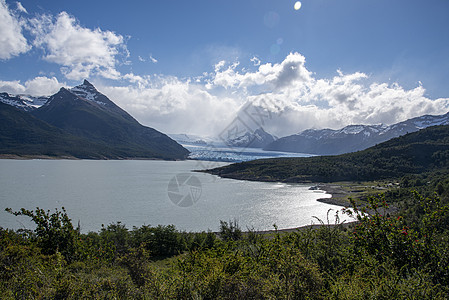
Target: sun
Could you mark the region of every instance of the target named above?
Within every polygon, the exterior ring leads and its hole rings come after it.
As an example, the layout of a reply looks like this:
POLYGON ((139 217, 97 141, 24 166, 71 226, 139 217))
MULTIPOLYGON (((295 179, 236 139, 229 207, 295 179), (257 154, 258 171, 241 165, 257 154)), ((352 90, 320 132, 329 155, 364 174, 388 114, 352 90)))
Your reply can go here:
POLYGON ((302 4, 300 1, 296 1, 298 2, 295 2, 294 7, 295 10, 299 10, 301 8, 302 4))

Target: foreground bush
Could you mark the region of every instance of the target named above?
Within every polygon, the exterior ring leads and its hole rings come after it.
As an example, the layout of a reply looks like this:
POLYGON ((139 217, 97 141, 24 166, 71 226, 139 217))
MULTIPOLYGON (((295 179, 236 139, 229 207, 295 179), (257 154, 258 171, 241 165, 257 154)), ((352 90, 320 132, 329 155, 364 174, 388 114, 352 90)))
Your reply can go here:
POLYGON ((107 298, 124 299, 443 299, 449 298, 449 244, 447 224, 449 209, 446 201, 437 196, 425 197, 415 194, 408 211, 417 211, 412 215, 391 215, 385 196, 373 197, 361 208, 354 203, 348 213, 353 215, 358 222, 350 226, 332 225, 329 220, 317 229, 309 228, 290 233, 276 232, 272 234, 260 235, 254 232, 242 233, 236 222, 221 222, 220 239, 212 232, 192 233, 180 232, 173 226, 145 226, 128 230, 124 224, 116 223, 103 227, 99 233, 82 234, 74 228, 64 209, 54 213, 46 212, 38 208, 34 211, 23 210, 12 214, 29 216, 36 224, 35 230, 16 232, 0 228, 0 298, 5 299, 31 299, 35 298, 74 299, 84 298, 103 299, 107 298))

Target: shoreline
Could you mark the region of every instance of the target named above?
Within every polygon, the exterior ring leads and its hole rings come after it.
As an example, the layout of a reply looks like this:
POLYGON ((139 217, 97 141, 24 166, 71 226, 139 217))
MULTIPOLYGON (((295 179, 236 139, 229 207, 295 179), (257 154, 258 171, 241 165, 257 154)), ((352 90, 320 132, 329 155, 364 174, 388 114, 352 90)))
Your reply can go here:
POLYGON ((112 158, 80 158, 72 156, 57 156, 35 155, 27 155, 5 154, 0 154, 0 159, 19 160, 81 160, 104 161, 110 161, 114 160, 114 161, 137 160, 149 160, 154 161, 152 160, 163 161, 181 161, 192 160, 187 158, 185 159, 170 159, 154 158, 134 157, 112 158))
MULTIPOLYGON (((277 232, 282 233, 289 233, 297 231, 308 230, 314 230, 318 229, 322 227, 331 227, 331 228, 339 226, 346 228, 352 225, 358 221, 352 221, 348 222, 343 222, 339 224, 314 224, 301 226, 292 228, 288 228, 275 230, 276 229, 270 230, 253 231, 255 232, 253 233, 265 235, 266 234, 273 234, 277 232)), ((249 231, 244 231, 241 233, 245 234, 249 234, 249 231)))
POLYGON ((336 184, 325 183, 320 183, 316 185, 311 188, 314 189, 321 190, 332 196, 329 198, 320 198, 316 200, 319 202, 344 207, 348 207, 350 203, 347 199, 348 195, 349 197, 350 192, 345 191, 342 186, 343 185, 336 184))

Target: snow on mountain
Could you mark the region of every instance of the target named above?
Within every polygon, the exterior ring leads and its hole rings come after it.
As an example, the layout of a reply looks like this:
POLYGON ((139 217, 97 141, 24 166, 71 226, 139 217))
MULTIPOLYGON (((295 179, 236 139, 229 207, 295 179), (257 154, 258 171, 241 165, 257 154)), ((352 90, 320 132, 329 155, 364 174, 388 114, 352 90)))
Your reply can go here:
MULTIPOLYGON (((35 96, 21 94, 17 95, 13 95, 6 93, 0 93, 0 101, 6 104, 10 105, 27 112, 31 111, 40 107, 48 103, 50 96, 46 97, 46 96, 35 97, 35 96)), ((95 102, 100 105, 108 105, 108 101, 104 100, 105 96, 98 92, 94 86, 86 80, 84 80, 83 84, 69 89, 70 92, 81 98, 86 100, 95 102)))
POLYGON ((435 116, 427 115, 420 117, 411 119, 402 123, 411 123, 418 128, 421 129, 432 126, 443 125, 449 125, 449 113, 448 113, 444 115, 435 116))
POLYGON ((195 135, 187 134, 167 134, 169 137, 181 144, 196 145, 217 145, 218 141, 213 139, 209 137, 203 137, 195 135))
POLYGON ((383 124, 377 125, 350 125, 338 130, 328 129, 309 129, 297 134, 281 138, 271 143, 264 148, 266 150, 283 151, 328 155, 340 154, 362 150, 393 138, 431 126, 440 125, 449 125, 449 113, 437 116, 427 115, 410 119, 399 123, 388 126, 383 124))
POLYGON ((107 105, 107 103, 99 100, 99 98, 100 94, 92 84, 86 80, 84 80, 83 84, 80 85, 72 88, 71 87, 70 91, 79 97, 87 100, 95 102, 100 105, 107 105))
MULTIPOLYGON (((35 97, 35 96, 21 94, 17 95, 13 95, 6 93, 0 93, 0 102, 10 105, 27 112, 32 111, 48 103, 50 96, 46 97, 46 96, 35 97)), ((70 92, 79 97, 86 100, 95 102, 100 105, 104 106, 111 105, 111 103, 109 99, 99 92, 96 89, 93 85, 86 80, 84 80, 83 84, 69 89, 70 92)))
POLYGON ((237 137, 224 141, 226 145, 230 147, 257 148, 262 148, 271 143, 275 141, 278 138, 268 133, 262 128, 259 128, 253 132, 248 131, 241 135, 237 137))
POLYGON ((46 103, 48 101, 49 97, 41 96, 43 97, 37 97, 26 95, 13 95, 6 93, 0 93, 0 102, 13 106, 24 111, 30 111, 40 107, 46 103))

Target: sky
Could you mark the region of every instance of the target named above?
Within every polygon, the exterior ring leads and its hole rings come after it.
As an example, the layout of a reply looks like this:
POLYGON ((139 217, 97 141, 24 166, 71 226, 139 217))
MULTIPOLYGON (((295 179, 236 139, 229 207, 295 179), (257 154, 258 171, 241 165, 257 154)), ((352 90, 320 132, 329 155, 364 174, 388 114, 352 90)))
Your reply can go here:
POLYGON ((51 95, 63 87, 73 87, 87 79, 103 93, 142 123, 167 133, 184 133, 216 137, 240 121, 250 130, 260 127, 277 136, 293 134, 309 128, 339 128, 352 124, 391 124, 425 114, 443 114, 449 110, 449 0, 416 1, 412 0, 303 0, 300 9, 295 10, 295 0, 269 0, 113 1, 66 1, 34 0, 18 1, 0 0, 0 91, 14 94, 51 95))

